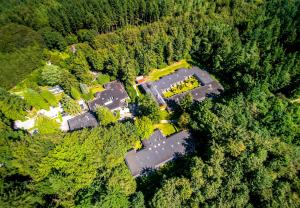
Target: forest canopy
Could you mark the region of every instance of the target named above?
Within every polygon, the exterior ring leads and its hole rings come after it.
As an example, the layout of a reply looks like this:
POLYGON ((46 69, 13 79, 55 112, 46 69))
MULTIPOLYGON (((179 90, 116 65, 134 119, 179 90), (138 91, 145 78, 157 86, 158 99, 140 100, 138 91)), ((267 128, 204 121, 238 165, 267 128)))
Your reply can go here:
POLYGON ((88 0, 66 0, 18 1, 0 1, 0 87, 0 115, 0 204, 4 207, 198 207, 300 207, 299 153, 300 137, 300 110, 299 1, 293 0, 247 1, 220 0, 216 1, 182 0, 88 0), (196 149, 194 153, 167 164, 160 169, 146 176, 133 178, 124 160, 125 153, 133 148, 140 149, 142 140, 153 132, 153 124, 160 122, 161 111, 150 96, 137 96, 132 86, 137 75, 146 75, 154 69, 159 69, 183 59, 207 71, 225 87, 223 94, 200 103, 194 102, 187 96, 175 110, 176 128, 188 129, 196 140, 196 149), (80 113, 80 107, 75 100, 82 98, 87 101, 93 98, 92 85, 101 85, 117 79, 123 83, 136 109, 137 120, 118 121, 108 109, 98 109, 98 116, 103 124, 95 128, 71 132, 60 132, 55 123, 41 117, 37 123, 42 133, 34 135, 12 128, 14 120, 24 120, 31 109, 47 108, 58 102, 50 95, 38 89, 59 84, 66 91, 60 102, 70 114, 80 113), (17 83, 25 89, 24 99, 12 92, 17 83), (106 121, 103 112, 110 117, 106 121))

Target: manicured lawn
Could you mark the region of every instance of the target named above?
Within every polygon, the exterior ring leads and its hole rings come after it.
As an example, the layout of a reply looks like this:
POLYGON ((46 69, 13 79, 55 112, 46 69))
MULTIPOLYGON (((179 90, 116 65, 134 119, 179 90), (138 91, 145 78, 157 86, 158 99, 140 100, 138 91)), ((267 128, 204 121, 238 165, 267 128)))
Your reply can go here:
POLYGON ((163 94, 164 97, 167 98, 172 96, 178 94, 188 91, 189 91, 200 86, 199 81, 193 76, 183 82, 183 83, 173 87, 168 91, 164 93, 163 94))
POLYGON ((177 130, 175 126, 173 124, 169 123, 165 123, 163 124, 158 124, 154 125, 154 128, 156 128, 160 129, 165 136, 168 136, 177 132, 177 130))
POLYGON ((94 85, 90 87, 89 88, 93 95, 94 94, 97 92, 103 91, 104 89, 102 85, 98 84, 94 85))
POLYGON ((165 76, 172 73, 176 70, 180 68, 188 68, 191 66, 185 61, 187 60, 182 60, 180 61, 175 63, 171 65, 161 69, 156 69, 152 70, 146 78, 147 81, 153 81, 157 80, 161 77, 165 76))

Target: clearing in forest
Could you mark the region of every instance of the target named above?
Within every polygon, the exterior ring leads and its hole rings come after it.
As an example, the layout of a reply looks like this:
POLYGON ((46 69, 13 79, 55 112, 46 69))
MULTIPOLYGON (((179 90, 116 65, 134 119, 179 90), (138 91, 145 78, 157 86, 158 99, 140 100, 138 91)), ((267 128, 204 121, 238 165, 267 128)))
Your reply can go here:
POLYGON ((177 69, 182 68, 190 68, 190 66, 185 59, 180 61, 175 63, 171 65, 161 69, 153 69, 146 78, 145 82, 146 81, 153 81, 158 80, 162 77, 172 73, 176 71, 177 69))

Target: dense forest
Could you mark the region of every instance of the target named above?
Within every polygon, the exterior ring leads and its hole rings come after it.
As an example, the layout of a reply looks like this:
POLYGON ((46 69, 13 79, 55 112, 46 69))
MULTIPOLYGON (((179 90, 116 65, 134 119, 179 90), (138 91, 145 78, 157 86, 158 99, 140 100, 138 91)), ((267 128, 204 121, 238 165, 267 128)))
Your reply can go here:
POLYGON ((300 207, 300 110, 299 1, 293 0, 219 0, 215 1, 201 0, 112 0, 38 0, 8 1, 0 1, 0 122, 0 203, 2 207, 175 207, 300 207), (176 111, 180 127, 191 131, 197 142, 196 151, 164 166, 151 174, 136 179, 132 177, 124 161, 124 154, 153 129, 147 129, 149 123, 158 121, 157 107, 149 97, 136 97, 130 88, 136 76, 148 74, 153 68, 161 68, 183 59, 208 71, 221 82, 225 89, 221 96, 198 103, 184 98, 176 111), (24 119, 28 110, 33 106, 47 107, 51 100, 34 103, 43 93, 37 93, 38 86, 52 86, 59 84, 66 92, 65 100, 75 98, 83 83, 88 85, 95 80, 91 72, 99 72, 102 77, 98 81, 119 79, 123 82, 133 102, 138 104, 138 119, 134 121, 117 122, 113 121, 95 128, 67 133, 56 131, 47 131, 32 136, 22 130, 12 130, 13 121, 24 119), (25 96, 37 98, 29 102, 10 92, 14 86, 21 83, 21 87, 30 88, 25 96), (52 65, 44 65, 48 60, 52 65))

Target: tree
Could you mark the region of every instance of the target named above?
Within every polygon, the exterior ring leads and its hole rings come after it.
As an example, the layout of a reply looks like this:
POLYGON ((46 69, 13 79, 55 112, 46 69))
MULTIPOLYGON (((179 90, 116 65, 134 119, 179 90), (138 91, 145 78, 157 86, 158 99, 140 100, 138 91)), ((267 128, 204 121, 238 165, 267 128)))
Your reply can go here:
POLYGON ((73 115, 75 115, 81 112, 81 108, 79 104, 74 100, 67 95, 64 95, 62 99, 61 98, 61 103, 63 108, 66 113, 73 115))
POLYGON ((35 124, 35 128, 37 128, 39 133, 42 134, 50 134, 59 132, 59 127, 60 127, 59 123, 58 123, 54 120, 45 116, 40 116, 36 119, 35 124))
POLYGON ((26 117, 24 116, 28 113, 25 111, 29 110, 29 104, 23 99, 15 95, 11 94, 2 88, 0 88, 0 112, 4 114, 8 119, 18 120, 22 120, 26 117))
POLYGON ((187 128, 189 123, 191 119, 189 114, 185 112, 179 117, 178 124, 181 128, 187 128))
POLYGON ((158 122, 160 117, 160 110, 158 106, 155 102, 149 95, 144 95, 146 96, 142 96, 138 97, 137 102, 138 107, 137 108, 137 114, 140 118, 141 117, 145 116, 150 118, 153 122, 158 122))
POLYGON ((157 191, 152 200, 151 203, 152 206, 157 208, 162 207, 180 207, 184 206, 186 202, 185 200, 189 199, 192 193, 192 188, 191 190, 190 184, 188 180, 184 178, 172 178, 164 183, 163 187, 157 191))
POLYGON ((63 82, 64 77, 63 76, 63 69, 55 65, 48 65, 48 64, 44 66, 41 71, 41 78, 42 82, 48 85, 52 86, 60 84, 62 82, 63 82))
POLYGON ((110 76, 106 74, 99 73, 97 77, 97 82, 101 85, 103 85, 109 82, 110 82, 110 76))
POLYGON ((132 198, 131 204, 132 208, 145 208, 145 204, 144 197, 143 193, 139 191, 140 192, 136 192, 132 198))
POLYGON ((128 199, 124 194, 116 192, 109 192, 102 201, 99 202, 101 203, 97 203, 97 206, 105 208, 117 208, 121 207, 123 208, 127 208, 129 207, 129 203, 128 199))
POLYGON ((51 29, 47 28, 47 29, 42 30, 42 36, 46 44, 49 49, 56 49, 62 51, 66 48, 67 44, 64 38, 59 32, 53 31, 51 29))
POLYGON ((153 133, 154 129, 152 121, 148 118, 146 117, 142 117, 140 118, 136 118, 134 122, 136 128, 136 132, 138 137, 143 140, 143 139, 147 139, 153 133))
POLYGON ((96 114, 99 121, 101 125, 106 126, 110 124, 114 123, 118 120, 117 119, 113 113, 106 107, 103 107, 101 106, 96 109, 96 114))
POLYGON ((189 93, 185 96, 184 97, 184 98, 180 100, 180 106, 183 111, 187 111, 191 106, 193 102, 193 98, 191 94, 189 93))

